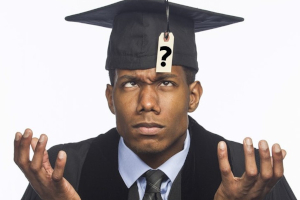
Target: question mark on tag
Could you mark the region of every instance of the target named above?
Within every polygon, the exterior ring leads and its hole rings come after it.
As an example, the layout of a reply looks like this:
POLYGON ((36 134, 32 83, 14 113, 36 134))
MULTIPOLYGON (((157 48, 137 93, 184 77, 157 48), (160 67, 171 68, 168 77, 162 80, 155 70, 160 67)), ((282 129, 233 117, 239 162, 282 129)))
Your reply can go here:
POLYGON ((166 63, 164 61, 171 55, 172 51, 170 48, 166 46, 162 46, 161 48, 160 46, 160 51, 165 50, 166 52, 162 57, 162 59, 161 66, 164 67, 166 66, 166 63))

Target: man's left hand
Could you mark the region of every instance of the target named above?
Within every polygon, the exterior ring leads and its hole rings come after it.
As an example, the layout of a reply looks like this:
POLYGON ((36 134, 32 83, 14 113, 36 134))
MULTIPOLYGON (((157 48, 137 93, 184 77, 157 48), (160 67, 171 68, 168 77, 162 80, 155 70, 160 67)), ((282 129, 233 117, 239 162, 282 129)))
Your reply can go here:
POLYGON ((272 156, 271 158, 268 145, 266 141, 262 140, 259 143, 260 167, 260 173, 259 173, 256 165, 255 156, 255 152, 251 138, 245 138, 243 143, 245 158, 245 171, 242 177, 234 177, 228 159, 227 148, 226 143, 222 141, 218 145, 218 156, 220 171, 221 171, 222 181, 215 195, 214 200, 262 200, 268 193, 282 176, 284 171, 283 164, 283 160, 286 154, 286 151, 280 148, 279 144, 274 144, 272 147, 272 156))

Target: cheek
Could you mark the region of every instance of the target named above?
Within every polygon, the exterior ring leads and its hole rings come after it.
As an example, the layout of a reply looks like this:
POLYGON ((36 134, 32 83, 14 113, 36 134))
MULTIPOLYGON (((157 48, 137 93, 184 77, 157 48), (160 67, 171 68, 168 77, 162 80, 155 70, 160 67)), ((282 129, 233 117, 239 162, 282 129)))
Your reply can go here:
POLYGON ((121 92, 115 92, 113 98, 115 108, 116 116, 117 117, 121 117, 125 115, 126 116, 130 115, 131 112, 132 114, 132 110, 134 110, 136 99, 135 101, 135 96, 131 94, 125 94, 121 92))
POLYGON ((124 133, 128 132, 129 126, 128 128, 128 124, 130 124, 130 120, 133 119, 133 116, 135 112, 136 107, 135 102, 136 102, 133 98, 128 95, 125 95, 115 94, 114 99, 115 115, 116 119, 116 123, 119 134, 124 137, 124 133))
POLYGON ((164 120, 167 120, 173 130, 173 131, 178 132, 185 131, 183 130, 187 128, 188 114, 189 102, 189 98, 186 98, 186 95, 188 95, 186 91, 181 91, 181 93, 172 95, 173 96, 163 97, 161 101, 160 99, 160 103, 162 110, 161 116, 162 115, 164 116, 164 120))
POLYGON ((162 109, 162 111, 176 114, 175 116, 185 114, 187 114, 189 106, 189 97, 186 91, 182 90, 172 94, 162 94, 159 102, 162 109))

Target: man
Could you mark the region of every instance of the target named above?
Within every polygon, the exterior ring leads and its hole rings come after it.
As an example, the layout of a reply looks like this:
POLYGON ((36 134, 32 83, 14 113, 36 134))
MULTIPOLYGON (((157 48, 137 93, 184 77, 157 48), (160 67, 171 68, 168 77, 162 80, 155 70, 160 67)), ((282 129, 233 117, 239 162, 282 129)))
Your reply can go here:
MULTIPOLYGON (((250 138, 245 138, 243 146, 208 132, 187 114, 197 108, 202 92, 202 87, 199 81, 195 81, 195 74, 198 70, 194 37, 194 32, 210 29, 241 21, 242 19, 174 4, 170 4, 170 29, 175 37, 172 70, 168 73, 157 73, 155 68, 158 35, 169 25, 168 17, 162 11, 167 8, 162 1, 123 1, 118 3, 67 18, 67 20, 89 23, 107 27, 113 26, 106 67, 109 71, 112 85, 107 85, 106 96, 109 108, 116 117, 116 129, 112 129, 105 134, 79 143, 56 146, 49 151, 49 157, 45 148, 48 136, 42 135, 39 140, 32 138, 32 131, 28 128, 23 135, 16 133, 15 146, 15 161, 29 180, 30 184, 22 199, 172 199, 295 199, 283 175, 283 160, 286 153, 278 144, 273 145, 271 159, 267 141, 259 141, 259 151, 255 152, 250 138), (32 161, 29 161, 29 150, 30 142, 35 151, 32 161), (155 183, 151 183, 151 177, 158 175, 155 183), (244 159, 242 150, 246 153, 244 159)), ((165 40, 170 39, 169 31, 166 31, 165 40)))

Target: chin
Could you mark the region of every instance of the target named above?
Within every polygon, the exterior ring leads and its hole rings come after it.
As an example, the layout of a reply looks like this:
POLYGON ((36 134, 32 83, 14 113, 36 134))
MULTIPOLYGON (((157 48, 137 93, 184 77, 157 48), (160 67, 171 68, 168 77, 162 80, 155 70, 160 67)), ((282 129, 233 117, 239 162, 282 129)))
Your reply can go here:
POLYGON ((164 151, 166 148, 161 147, 157 145, 157 143, 155 144, 146 144, 133 147, 133 151, 138 154, 151 155, 151 154, 153 155, 158 154, 164 151))
POLYGON ((158 154, 162 152, 162 150, 156 149, 148 149, 144 148, 142 149, 138 149, 136 150, 137 154, 150 155, 154 155, 158 154))

